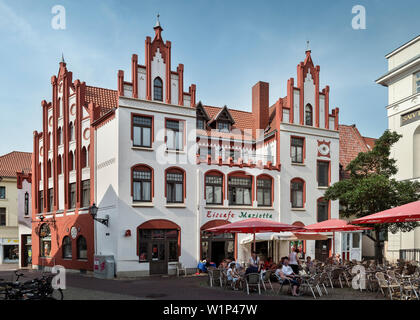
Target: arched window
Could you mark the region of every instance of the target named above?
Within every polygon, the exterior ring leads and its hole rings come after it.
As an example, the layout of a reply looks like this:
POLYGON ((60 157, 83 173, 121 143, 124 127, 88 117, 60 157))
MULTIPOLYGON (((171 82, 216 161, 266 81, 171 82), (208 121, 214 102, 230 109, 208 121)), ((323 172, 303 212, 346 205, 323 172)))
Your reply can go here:
POLYGON ((176 168, 170 168, 165 171, 166 189, 166 193, 167 203, 183 203, 185 196, 185 173, 182 169, 176 168))
POLYGON ((41 257, 49 257, 51 253, 51 233, 48 224, 45 223, 41 225, 39 233, 40 243, 40 253, 41 257))
POLYGON ((323 198, 319 198, 317 201, 317 222, 321 222, 329 219, 329 201, 327 201, 323 198))
POLYGON ((29 195, 27 191, 25 194, 24 212, 24 215, 27 216, 29 215, 29 195))
POLYGON ((151 202, 153 195, 153 169, 148 166, 144 165, 137 165, 132 168, 132 194, 134 202, 151 202))
POLYGON ((154 100, 161 101, 163 101, 163 85, 162 80, 158 77, 157 76, 154 80, 154 100))
POLYGON ((83 147, 81 151, 81 167, 84 168, 87 166, 87 152, 86 147, 83 147))
POLYGON ((52 175, 51 164, 51 160, 49 159, 47 163, 47 178, 50 178, 52 175))
POLYGON ((62 132, 61 128, 62 127, 58 128, 57 133, 57 145, 61 145, 62 143, 62 132))
POLYGON ((62 247, 62 255, 64 259, 72 259, 72 242, 70 238, 71 237, 66 236, 63 238, 62 247))
POLYGON ((305 183, 302 179, 296 178, 291 181, 291 202, 292 208, 302 208, 304 207, 305 199, 305 183))
POLYGON ((222 172, 216 171, 210 171, 205 174, 205 194, 206 204, 215 204, 222 205, 224 197, 224 176, 222 172))
POLYGON ((69 171, 75 170, 74 162, 74 158, 75 158, 72 151, 70 151, 69 154, 69 162, 68 160, 69 171))
POLYGON ((266 175, 262 175, 257 177, 257 198, 258 206, 265 206, 269 207, 272 206, 273 200, 273 180, 271 176, 266 175))
POLYGON ((307 104, 305 108, 305 125, 312 126, 313 124, 313 113, 312 106, 309 104, 307 104))
POLYGON ((420 126, 415 130, 413 138, 413 178, 419 178, 420 176, 420 130, 420 126))
POLYGON ((74 129, 73 124, 74 123, 70 122, 69 127, 68 137, 69 141, 73 141, 74 139, 74 129))
POLYGON ((57 160, 57 173, 58 175, 62 174, 62 159, 61 155, 58 155, 57 160))
POLYGON ((87 259, 87 245, 86 240, 83 236, 79 236, 77 240, 77 259, 87 259))

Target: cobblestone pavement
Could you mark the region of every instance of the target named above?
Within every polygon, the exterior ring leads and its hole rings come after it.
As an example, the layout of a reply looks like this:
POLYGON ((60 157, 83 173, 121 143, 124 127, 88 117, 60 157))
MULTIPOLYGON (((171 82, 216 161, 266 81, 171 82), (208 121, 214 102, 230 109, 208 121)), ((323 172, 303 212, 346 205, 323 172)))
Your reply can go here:
MULTIPOLYGON (((210 288, 207 283, 207 276, 203 275, 197 276, 180 277, 166 276, 155 276, 139 278, 131 278, 107 280, 94 278, 91 274, 84 275, 77 273, 72 273, 68 272, 66 279, 66 290, 64 290, 64 300, 73 300, 161 300, 245 300, 296 300, 300 299, 309 300, 313 300, 313 296, 307 295, 299 297, 293 297, 286 293, 276 294, 279 287, 277 283, 272 283, 276 293, 266 292, 263 291, 261 295, 254 293, 248 295, 242 291, 235 291, 218 287, 210 288)), ((384 299, 381 295, 376 296, 376 293, 366 292, 362 292, 349 288, 334 288, 333 290, 329 289, 329 294, 321 297, 317 297, 317 300, 365 300, 384 299)), ((25 280, 39 276, 41 272, 32 270, 21 270, 25 275, 25 280)), ((0 278, 7 280, 13 280, 14 277, 13 272, 0 270, 0 278)))

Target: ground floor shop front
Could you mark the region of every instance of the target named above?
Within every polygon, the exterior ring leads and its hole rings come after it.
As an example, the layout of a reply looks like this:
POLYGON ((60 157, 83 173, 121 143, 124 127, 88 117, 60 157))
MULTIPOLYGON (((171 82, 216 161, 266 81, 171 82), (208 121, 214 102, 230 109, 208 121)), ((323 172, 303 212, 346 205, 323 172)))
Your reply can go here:
POLYGON ((19 259, 19 240, 15 238, 0 238, 0 264, 4 264, 11 263, 11 264, 18 263, 19 259))

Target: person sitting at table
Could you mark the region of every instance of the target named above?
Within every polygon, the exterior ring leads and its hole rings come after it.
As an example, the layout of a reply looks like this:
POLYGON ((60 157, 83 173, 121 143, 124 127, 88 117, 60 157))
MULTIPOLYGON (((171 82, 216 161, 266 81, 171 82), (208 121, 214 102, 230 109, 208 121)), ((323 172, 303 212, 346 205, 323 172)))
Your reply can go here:
POLYGON ((312 260, 310 256, 307 256, 306 259, 306 269, 307 269, 306 271, 310 270, 314 265, 312 260))
POLYGON ((257 255, 255 251, 252 251, 251 256, 251 257, 249 260, 249 264, 247 269, 246 270, 246 274, 251 273, 258 273, 260 270, 259 266, 260 264, 260 259, 257 255))
POLYGON ((282 266, 283 264, 281 271, 287 276, 291 278, 294 278, 296 275, 293 270, 291 266, 289 265, 289 261, 288 257, 284 257, 282 261, 282 266))
MULTIPOLYGON (((297 290, 299 286, 299 282, 295 279, 290 276, 287 276, 281 269, 277 269, 275 273, 275 274, 278 279, 280 283, 285 284, 290 284, 292 288, 292 295, 294 296, 298 296, 297 290)), ((291 269, 290 265, 289 268, 291 269)))
POLYGON ((227 271, 227 279, 232 282, 232 287, 233 285, 234 290, 238 290, 238 287, 240 283, 240 276, 236 270, 236 264, 234 263, 230 263, 229 268, 227 271))
POLYGON ((265 260, 264 265, 266 270, 271 269, 271 268, 273 264, 273 259, 270 257, 268 257, 266 261, 265 260))
POLYGON ((228 264, 226 260, 227 259, 223 259, 221 263, 220 263, 218 268, 221 269, 226 269, 228 268, 228 264))

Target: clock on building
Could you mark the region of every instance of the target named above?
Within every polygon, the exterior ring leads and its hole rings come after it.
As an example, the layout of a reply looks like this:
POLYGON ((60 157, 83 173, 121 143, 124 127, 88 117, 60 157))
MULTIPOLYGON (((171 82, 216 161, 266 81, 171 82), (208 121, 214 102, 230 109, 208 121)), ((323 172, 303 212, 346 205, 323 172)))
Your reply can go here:
POLYGON ((330 142, 322 141, 318 141, 318 156, 329 157, 330 155, 330 142))

